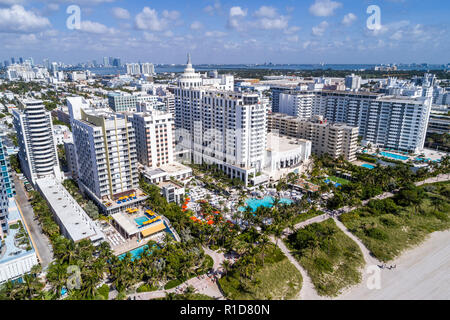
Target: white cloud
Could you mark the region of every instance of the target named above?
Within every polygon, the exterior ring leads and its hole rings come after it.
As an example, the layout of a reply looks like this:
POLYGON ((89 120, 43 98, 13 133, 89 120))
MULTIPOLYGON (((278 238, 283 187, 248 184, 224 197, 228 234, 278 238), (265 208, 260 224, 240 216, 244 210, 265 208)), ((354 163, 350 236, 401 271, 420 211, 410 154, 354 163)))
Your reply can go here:
POLYGON ((255 16, 257 17, 264 18, 262 17, 269 18, 275 18, 277 15, 277 9, 273 7, 266 6, 262 6, 255 12, 255 16))
POLYGON ((328 0, 316 0, 315 3, 310 6, 309 11, 312 15, 321 17, 325 17, 333 15, 335 10, 343 5, 339 2, 328 0))
POLYGON ((264 18, 257 20, 254 24, 254 26, 264 30, 282 30, 287 28, 288 26, 288 18, 284 16, 280 16, 272 19, 268 18, 264 18))
POLYGON ((353 22, 357 20, 357 16, 356 15, 352 13, 347 13, 349 14, 345 15, 342 21, 342 25, 343 24, 347 26, 350 26, 353 22))
POLYGON ((285 38, 290 42, 298 42, 299 40, 299 36, 297 35, 293 36, 292 36, 285 38))
POLYGON ((328 22, 324 21, 319 24, 319 25, 312 28, 312 34, 315 36, 322 36, 325 32, 328 26, 329 26, 328 22))
POLYGON ((209 32, 205 32, 205 37, 212 37, 216 38, 223 37, 227 35, 227 33, 220 31, 207 31, 209 32))
POLYGON ((203 28, 203 24, 199 21, 195 21, 190 25, 190 29, 193 30, 199 30, 203 28))
POLYGON ((87 20, 81 20, 80 30, 88 33, 101 34, 113 33, 115 32, 113 28, 109 28, 106 26, 100 23, 87 20))
POLYGON ((175 20, 179 19, 181 13, 175 10, 171 11, 165 10, 162 12, 162 16, 167 19, 171 20, 175 20))
POLYGON ((206 6, 203 10, 206 13, 210 15, 214 15, 215 13, 219 13, 221 10, 221 4, 219 0, 216 0, 214 3, 214 4, 206 6))
POLYGON ((290 27, 285 30, 284 31, 285 34, 292 34, 297 32, 301 30, 301 28, 297 26, 294 26, 290 27))
POLYGON ((125 20, 130 18, 130 14, 129 11, 123 8, 117 7, 116 7, 112 9, 113 14, 116 18, 120 19, 124 19, 125 20))
POLYGON ((24 7, 19 5, 14 5, 10 8, 0 9, 0 31, 3 32, 28 33, 45 29, 51 25, 48 19, 40 16, 31 11, 26 11, 24 7))
POLYGON ((23 4, 27 1, 25 0, 0 0, 0 5, 5 5, 9 6, 17 4, 23 4))
POLYGON ((247 14, 247 9, 245 9, 245 10, 238 6, 236 6, 231 8, 230 9, 230 17, 240 17, 238 16, 245 17, 247 14))
POLYGON ((227 26, 232 29, 241 30, 244 28, 243 18, 247 16, 247 9, 245 9, 245 10, 238 6, 230 8, 228 21, 227 26))
POLYGON ((174 36, 174 33, 172 31, 169 30, 165 32, 164 33, 163 35, 166 37, 169 37, 170 38, 174 36))
POLYGON ((144 32, 144 39, 147 41, 151 42, 155 42, 160 40, 157 36, 152 33, 146 32, 144 32))
POLYGON ((169 23, 168 19, 164 18, 159 18, 158 13, 155 9, 152 9, 148 7, 144 7, 142 11, 136 16, 135 21, 136 27, 141 30, 160 31, 164 30, 168 28, 169 23))

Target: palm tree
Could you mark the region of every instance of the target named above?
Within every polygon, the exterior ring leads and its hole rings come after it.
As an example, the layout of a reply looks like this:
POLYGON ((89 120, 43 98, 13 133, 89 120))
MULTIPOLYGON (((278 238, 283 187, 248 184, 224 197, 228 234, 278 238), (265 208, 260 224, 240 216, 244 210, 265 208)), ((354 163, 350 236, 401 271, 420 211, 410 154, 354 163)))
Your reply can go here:
POLYGON ((225 275, 225 277, 230 270, 231 268, 231 265, 229 261, 228 260, 224 260, 221 265, 224 271, 225 275))
POLYGON ((278 246, 278 242, 281 237, 282 237, 283 233, 283 227, 281 225, 277 225, 274 229, 274 234, 276 242, 276 246, 278 246))

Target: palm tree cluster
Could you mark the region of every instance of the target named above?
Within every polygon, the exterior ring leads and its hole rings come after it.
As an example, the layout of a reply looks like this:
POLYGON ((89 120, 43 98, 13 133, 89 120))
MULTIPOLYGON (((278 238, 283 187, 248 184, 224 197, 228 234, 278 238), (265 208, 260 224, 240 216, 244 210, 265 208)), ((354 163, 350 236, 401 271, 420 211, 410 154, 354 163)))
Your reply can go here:
MULTIPOLYGON (((414 182, 420 181, 442 174, 450 173, 450 157, 443 157, 440 163, 436 163, 432 162, 428 167, 421 168, 415 172, 410 169, 409 165, 404 164, 400 165, 383 167, 378 164, 374 169, 370 170, 354 165, 346 161, 341 161, 339 164, 340 169, 351 172, 352 178, 351 183, 342 186, 338 188, 333 188, 334 193, 334 197, 329 200, 327 204, 328 208, 333 209, 339 208, 348 205, 352 206, 361 204, 361 200, 367 200, 388 191, 392 192, 394 190, 405 187, 414 182)), ((322 165, 330 171, 336 171, 336 163, 330 158, 325 156, 321 158, 322 165)))

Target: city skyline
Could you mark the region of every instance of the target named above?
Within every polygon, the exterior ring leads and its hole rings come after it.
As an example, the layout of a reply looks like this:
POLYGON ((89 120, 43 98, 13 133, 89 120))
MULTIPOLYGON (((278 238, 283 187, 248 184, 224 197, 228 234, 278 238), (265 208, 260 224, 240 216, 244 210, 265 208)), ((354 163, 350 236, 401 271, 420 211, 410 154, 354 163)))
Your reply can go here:
POLYGON ((414 0, 383 0, 376 3, 339 0, 278 1, 274 3, 269 1, 194 1, 183 3, 172 1, 145 3, 137 1, 105 0, 87 1, 81 0, 74 4, 81 10, 80 24, 71 31, 67 26, 77 21, 70 18, 77 10, 67 10, 73 3, 66 1, 0 0, 0 30, 3 40, 0 47, 6 58, 13 56, 33 57, 37 63, 46 58, 71 64, 94 59, 98 61, 104 56, 122 57, 122 62, 149 61, 158 64, 168 63, 181 64, 185 62, 185 52, 190 51, 195 57, 194 63, 221 64, 256 63, 291 63, 308 64, 315 63, 342 64, 417 63, 446 64, 449 41, 447 17, 444 9, 450 5, 441 1, 422 2, 414 0), (367 10, 372 3, 380 8, 381 25, 371 31, 367 21, 371 15, 367 10))

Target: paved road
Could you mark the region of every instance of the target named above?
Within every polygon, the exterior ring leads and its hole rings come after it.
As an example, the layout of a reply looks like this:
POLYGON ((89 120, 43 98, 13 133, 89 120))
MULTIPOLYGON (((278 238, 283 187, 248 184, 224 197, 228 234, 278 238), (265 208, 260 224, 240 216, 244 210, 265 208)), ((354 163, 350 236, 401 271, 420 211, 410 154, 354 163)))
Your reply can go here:
POLYGON ((14 173, 14 180, 16 192, 16 201, 21 211, 31 238, 36 250, 42 266, 44 270, 50 263, 53 259, 53 254, 51 245, 49 240, 43 233, 42 229, 39 224, 37 219, 35 219, 34 212, 30 204, 22 183, 14 173))

